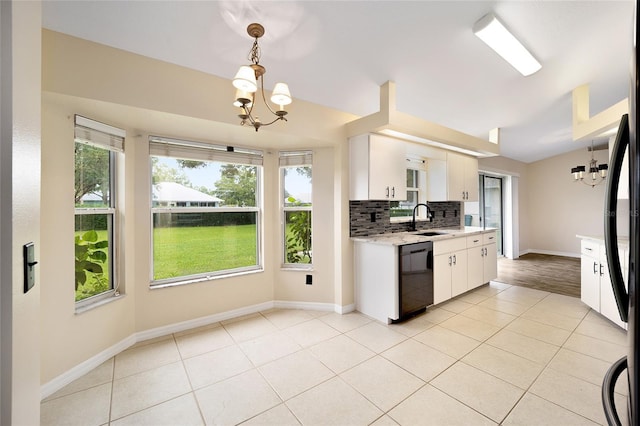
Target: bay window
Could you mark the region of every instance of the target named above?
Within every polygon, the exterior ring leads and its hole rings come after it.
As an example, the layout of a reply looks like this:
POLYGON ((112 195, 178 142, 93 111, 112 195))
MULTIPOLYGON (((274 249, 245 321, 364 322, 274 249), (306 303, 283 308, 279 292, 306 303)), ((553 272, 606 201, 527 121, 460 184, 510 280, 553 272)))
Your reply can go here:
POLYGON ((262 152, 204 143, 156 137, 150 137, 151 169, 152 264, 151 281, 153 286, 172 283, 200 281, 219 276, 262 269, 260 254, 262 152))
POLYGON ((310 268, 312 263, 312 153, 308 151, 299 151, 297 152, 281 152, 279 157, 281 189, 281 215, 282 219, 283 263, 284 267, 297 267, 310 268))
POLYGON ((74 237, 75 249, 75 299, 80 307, 113 295, 117 290, 116 234, 117 225, 116 221, 117 199, 115 192, 118 161, 124 150, 125 131, 120 129, 76 115, 74 132, 75 150, 75 233, 74 237))

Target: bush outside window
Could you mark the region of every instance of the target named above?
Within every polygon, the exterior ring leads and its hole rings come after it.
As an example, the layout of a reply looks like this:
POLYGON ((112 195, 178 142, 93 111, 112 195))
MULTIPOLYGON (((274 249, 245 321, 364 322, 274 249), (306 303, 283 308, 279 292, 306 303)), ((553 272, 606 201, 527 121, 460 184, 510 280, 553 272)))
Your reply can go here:
POLYGON ((310 267, 312 263, 312 162, 311 152, 280 152, 281 186, 283 229, 283 265, 293 267, 310 267))
POLYGON ((74 249, 75 253, 75 300, 83 305, 96 301, 114 294, 117 287, 116 280, 115 244, 116 234, 116 198, 115 194, 116 168, 119 152, 123 152, 124 131, 76 115, 75 140, 75 189, 74 193, 75 215, 74 249))

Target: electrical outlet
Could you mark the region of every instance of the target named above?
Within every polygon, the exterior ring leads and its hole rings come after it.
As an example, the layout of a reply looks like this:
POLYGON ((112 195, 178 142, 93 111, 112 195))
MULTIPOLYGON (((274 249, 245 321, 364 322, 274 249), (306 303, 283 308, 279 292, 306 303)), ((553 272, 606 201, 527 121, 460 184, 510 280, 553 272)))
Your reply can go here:
POLYGON ((307 273, 306 278, 305 284, 308 285, 312 285, 312 275, 308 274, 307 273))

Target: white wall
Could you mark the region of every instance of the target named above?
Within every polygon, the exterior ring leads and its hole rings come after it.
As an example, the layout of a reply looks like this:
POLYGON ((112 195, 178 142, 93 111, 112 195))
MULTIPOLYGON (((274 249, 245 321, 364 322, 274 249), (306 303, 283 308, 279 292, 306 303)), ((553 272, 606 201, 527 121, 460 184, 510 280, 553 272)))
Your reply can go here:
POLYGON ((36 261, 41 258, 39 213, 40 207, 40 154, 41 10, 40 1, 26 2, 2 2, 1 8, 2 32, 2 54, 1 79, 2 83, 1 124, 2 147, 1 178, 2 211, 0 215, 2 231, 2 355, 2 411, 0 419, 1 424, 31 425, 40 424, 40 329, 39 325, 40 291, 42 284, 41 269, 36 265, 36 285, 26 295, 23 290, 23 245, 32 241, 35 245, 36 261), (7 326, 11 327, 9 336, 7 326))

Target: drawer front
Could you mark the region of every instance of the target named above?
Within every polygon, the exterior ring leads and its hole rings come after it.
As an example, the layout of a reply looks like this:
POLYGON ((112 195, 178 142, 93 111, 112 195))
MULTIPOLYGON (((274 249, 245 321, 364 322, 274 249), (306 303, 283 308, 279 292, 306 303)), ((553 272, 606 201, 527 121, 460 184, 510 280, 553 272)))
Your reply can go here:
POLYGON ((600 243, 594 240, 582 239, 581 244, 581 254, 593 257, 599 260, 600 254, 600 243))
POLYGON ((439 241, 434 241, 433 244, 434 255, 448 253, 460 250, 465 250, 467 246, 467 240, 466 236, 461 238, 455 238, 439 241))
POLYGON ((483 235, 479 234, 475 234, 477 235, 468 236, 466 242, 467 240, 467 248, 471 248, 475 247, 480 246, 483 244, 483 235))
POLYGON ((492 232, 487 232, 483 234, 482 233, 483 240, 483 244, 497 243, 497 235, 495 231, 490 231, 492 232))

